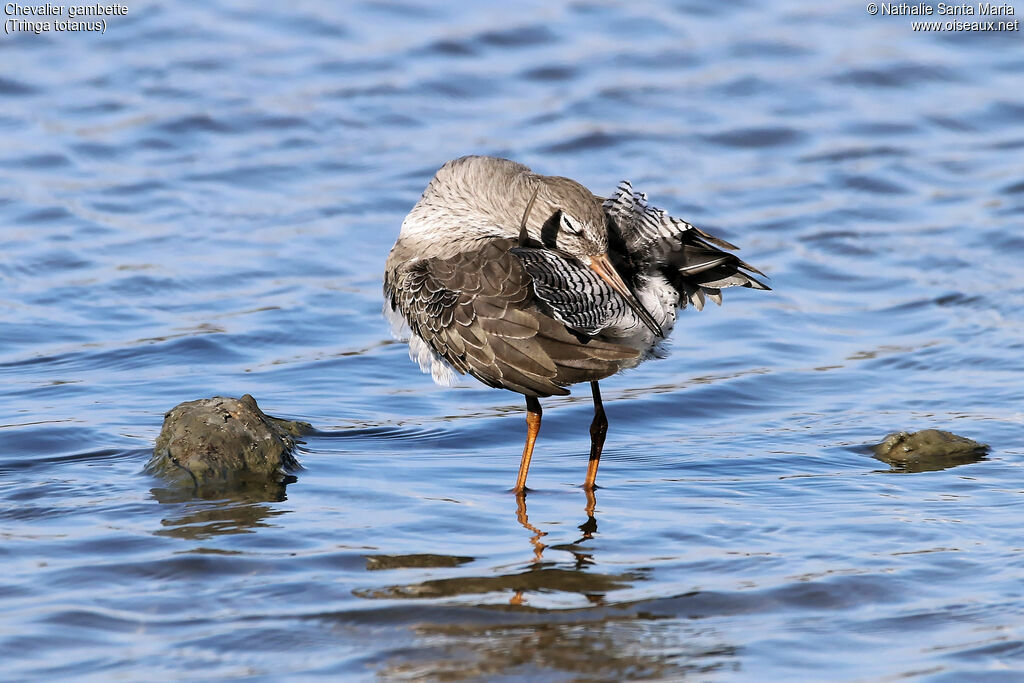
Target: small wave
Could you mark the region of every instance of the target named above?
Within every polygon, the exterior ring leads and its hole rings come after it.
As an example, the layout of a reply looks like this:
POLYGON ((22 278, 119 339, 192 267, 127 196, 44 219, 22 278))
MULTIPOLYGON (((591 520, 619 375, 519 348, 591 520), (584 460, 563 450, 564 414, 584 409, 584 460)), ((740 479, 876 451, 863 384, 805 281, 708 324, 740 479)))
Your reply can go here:
POLYGON ((962 80, 957 71, 946 67, 911 63, 886 64, 883 68, 863 68, 851 69, 836 75, 831 79, 837 83, 846 85, 871 86, 885 88, 914 88, 926 83, 948 83, 962 80))
POLYGON ((706 141, 716 145, 735 148, 764 148, 790 145, 798 143, 804 139, 804 134, 792 128, 779 126, 755 127, 754 128, 736 129, 703 136, 706 141))
POLYGON ((0 77, 0 95, 15 96, 22 97, 32 95, 38 93, 39 89, 21 81, 0 77))
POLYGON ((907 150, 903 148, 885 145, 866 145, 864 146, 856 146, 836 151, 831 151, 811 154, 800 158, 801 162, 833 162, 852 161, 870 158, 903 156, 907 155, 907 150))
POLYGON ((58 153, 46 153, 31 155, 19 158, 13 158, 4 159, 2 163, 11 167, 32 170, 51 170, 68 168, 72 166, 72 162, 66 155, 58 153))
POLYGON ((224 134, 236 132, 233 126, 206 114, 193 114, 176 118, 156 125, 156 129, 162 132, 176 135, 198 133, 211 133, 224 134))

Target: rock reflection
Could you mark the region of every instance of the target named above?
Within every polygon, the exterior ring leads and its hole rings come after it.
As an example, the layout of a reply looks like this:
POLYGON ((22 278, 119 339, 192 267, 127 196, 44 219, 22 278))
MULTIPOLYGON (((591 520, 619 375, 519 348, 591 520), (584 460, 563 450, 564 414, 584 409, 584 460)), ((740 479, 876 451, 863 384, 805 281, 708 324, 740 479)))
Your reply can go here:
POLYGON ((985 454, 972 454, 945 456, 938 458, 924 458, 913 462, 895 463, 890 463, 890 469, 883 471, 889 473, 916 473, 940 471, 963 465, 971 464, 987 460, 985 454))
POLYGON ((154 488, 150 490, 155 499, 173 510, 161 522, 164 528, 154 531, 155 535, 168 536, 191 540, 203 539, 225 534, 252 533, 257 529, 273 526, 267 521, 286 512, 265 503, 286 501, 286 485, 296 480, 293 476, 278 482, 255 482, 243 488, 237 485, 214 487, 207 486, 200 489, 154 488))

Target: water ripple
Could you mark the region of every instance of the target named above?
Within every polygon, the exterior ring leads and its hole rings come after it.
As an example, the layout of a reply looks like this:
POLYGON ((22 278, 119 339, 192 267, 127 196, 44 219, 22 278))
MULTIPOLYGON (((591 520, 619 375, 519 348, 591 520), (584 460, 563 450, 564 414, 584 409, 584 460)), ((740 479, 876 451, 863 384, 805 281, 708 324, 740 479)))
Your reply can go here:
POLYGON ((801 140, 803 136, 799 131, 786 127, 763 127, 732 130, 705 136, 707 141, 720 146, 738 148, 758 148, 780 146, 793 144, 801 140))
POLYGON ((4 150, 0 167, 0 538, 0 656, 11 679, 164 678, 653 679, 822 678, 876 680, 932 676, 964 681, 1021 668, 1019 562, 1024 281, 1021 60, 1010 47, 1017 33, 920 34, 903 21, 836 7, 713 2, 524 4, 371 2, 261 9, 217 1, 173 8, 152 4, 109 19, 105 36, 17 34, 1 41, 4 150), (420 373, 380 316, 380 272, 404 216, 441 162, 464 153, 504 154, 607 194, 626 177, 655 204, 743 246, 742 256, 771 275, 772 293, 726 290, 724 306, 681 312, 668 356, 601 382, 610 425, 596 492, 583 492, 594 407, 586 384, 564 398, 547 398, 526 498, 511 494, 526 432, 523 397, 473 384, 443 390, 420 373), (142 473, 166 411, 183 400, 251 392, 268 412, 315 424, 298 448, 304 468, 288 481, 242 491, 182 490, 142 473), (991 444, 990 455, 926 471, 889 468, 866 448, 894 430, 948 429, 991 444))

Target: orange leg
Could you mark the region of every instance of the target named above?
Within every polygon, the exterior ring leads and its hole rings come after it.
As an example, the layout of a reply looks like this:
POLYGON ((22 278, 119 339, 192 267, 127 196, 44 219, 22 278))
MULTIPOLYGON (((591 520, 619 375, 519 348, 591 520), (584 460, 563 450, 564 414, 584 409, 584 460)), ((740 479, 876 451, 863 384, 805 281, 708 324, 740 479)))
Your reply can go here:
POLYGON ((591 382, 595 411, 594 418, 590 430, 592 441, 587 473, 583 488, 587 490, 595 489, 595 482, 600 458, 603 448, 607 431, 608 423, 603 406, 598 381, 591 382))
POLYGON ((541 425, 542 411, 538 398, 531 396, 526 396, 527 412, 526 422, 527 420, 528 431, 516 484, 513 491, 520 493, 526 490, 526 481, 535 443, 541 425))

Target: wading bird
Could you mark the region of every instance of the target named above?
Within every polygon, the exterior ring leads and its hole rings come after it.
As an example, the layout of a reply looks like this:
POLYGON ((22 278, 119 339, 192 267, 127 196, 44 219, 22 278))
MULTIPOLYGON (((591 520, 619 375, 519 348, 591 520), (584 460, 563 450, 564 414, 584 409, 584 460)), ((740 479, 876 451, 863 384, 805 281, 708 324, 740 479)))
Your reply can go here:
POLYGON ((677 310, 691 304, 701 310, 707 297, 720 304, 722 287, 769 288, 749 273, 764 274, 725 250, 737 247, 647 204, 646 197, 624 180, 610 198, 601 199, 572 179, 536 174, 520 163, 492 157, 468 156, 447 162, 436 174, 402 224, 400 234, 388 258, 384 277, 385 313, 400 335, 408 328, 410 356, 440 384, 452 384, 456 373, 470 375, 487 385, 526 395, 527 437, 514 490, 523 493, 542 414, 539 397, 568 394, 568 385, 590 381, 595 409, 591 430, 591 453, 584 488, 593 489, 608 426, 597 381, 661 353, 661 343, 675 323, 677 310))

